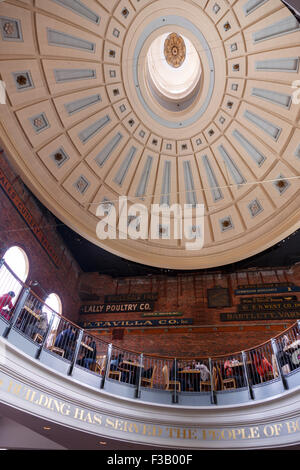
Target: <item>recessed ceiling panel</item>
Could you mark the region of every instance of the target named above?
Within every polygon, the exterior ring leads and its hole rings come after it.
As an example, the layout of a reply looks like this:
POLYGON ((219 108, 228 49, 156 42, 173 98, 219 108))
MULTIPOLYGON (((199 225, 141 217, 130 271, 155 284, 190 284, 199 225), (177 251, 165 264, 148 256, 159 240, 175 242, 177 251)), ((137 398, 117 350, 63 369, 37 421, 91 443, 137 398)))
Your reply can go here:
POLYGON ((299 61, 300 39, 299 23, 280 0, 110 0, 37 0, 14 3, 2 2, 0 10, 0 77, 1 81, 0 136, 10 158, 31 190, 57 217, 82 236, 112 253, 142 264, 172 269, 192 269, 216 267, 241 260, 263 251, 300 227, 300 148, 299 61))

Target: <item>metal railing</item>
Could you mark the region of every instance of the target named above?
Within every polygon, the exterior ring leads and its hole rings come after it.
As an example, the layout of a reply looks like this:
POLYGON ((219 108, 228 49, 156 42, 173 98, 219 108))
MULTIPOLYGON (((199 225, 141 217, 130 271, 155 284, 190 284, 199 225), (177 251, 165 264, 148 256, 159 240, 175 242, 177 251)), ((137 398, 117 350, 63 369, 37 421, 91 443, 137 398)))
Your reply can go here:
POLYGON ((214 404, 216 393, 239 389, 248 389, 251 398, 253 388, 271 381, 281 381, 286 389, 286 377, 300 366, 300 323, 297 322, 281 334, 254 348, 224 356, 205 358, 173 358, 142 354, 119 348, 92 335, 53 310, 26 285, 19 279, 2 259, 0 263, 0 317, 5 326, 3 336, 7 338, 13 329, 38 346, 36 357, 37 359, 44 350, 70 363, 69 374, 77 367, 102 377, 102 388, 106 381, 117 381, 135 388, 138 398, 142 389, 165 390, 173 393, 173 401, 177 402, 179 393, 209 393, 214 404), (16 297, 8 298, 8 292, 14 292, 16 297))

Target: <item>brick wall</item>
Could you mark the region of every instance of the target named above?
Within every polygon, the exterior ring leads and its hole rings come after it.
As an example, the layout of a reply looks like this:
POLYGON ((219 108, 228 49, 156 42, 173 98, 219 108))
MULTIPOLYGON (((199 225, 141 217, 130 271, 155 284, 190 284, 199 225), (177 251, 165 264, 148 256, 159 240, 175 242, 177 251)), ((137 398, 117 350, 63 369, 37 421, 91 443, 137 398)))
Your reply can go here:
MULTIPOLYGON (((85 273, 80 276, 80 290, 89 294, 98 296, 98 301, 83 302, 85 305, 104 302, 104 295, 111 294, 121 294, 157 292, 159 297, 155 303, 155 311, 164 312, 180 312, 184 315, 178 318, 193 318, 193 326, 177 327, 167 327, 123 328, 123 339, 114 339, 114 327, 106 330, 93 330, 93 334, 123 348, 134 351, 162 355, 190 356, 199 355, 210 356, 238 351, 253 347, 266 341, 280 333, 297 320, 256 321, 254 322, 246 321, 222 322, 219 315, 224 312, 235 312, 241 298, 233 294, 238 285, 269 283, 293 283, 300 286, 300 266, 295 266, 290 269, 266 269, 259 271, 238 272, 228 275, 215 274, 205 275, 200 273, 193 275, 181 275, 176 277, 164 276, 151 276, 135 278, 115 279, 95 273, 85 273), (232 307, 214 309, 208 307, 207 289, 220 285, 229 289, 232 307)), ((141 313, 135 313, 79 314, 78 321, 86 321, 103 320, 103 321, 144 319, 141 313)))
MULTIPOLYGON (((181 312, 183 318, 193 319, 193 325, 182 327, 166 327, 122 328, 121 340, 116 337, 117 328, 112 328, 102 331, 92 331, 95 335, 120 347, 134 351, 167 356, 210 356, 229 353, 252 347, 268 340, 293 323, 294 320, 243 322, 220 322, 220 312, 235 312, 241 297, 234 296, 234 290, 238 285, 276 282, 300 284, 300 265, 289 269, 281 269, 241 272, 228 275, 215 274, 205 275, 200 272, 194 275, 181 274, 175 277, 164 275, 119 279, 92 273, 82 273, 80 269, 55 229, 56 220, 33 196, 13 170, 2 151, 0 155, 0 167, 42 230, 61 261, 59 269, 55 266, 5 194, 0 188, 0 258, 8 247, 18 245, 24 249, 29 259, 29 271, 28 280, 38 280, 47 293, 55 292, 60 296, 63 307, 63 315, 75 322, 99 320, 109 321, 116 320, 132 320, 144 319, 141 313, 103 314, 79 315, 80 304, 104 303, 104 295, 114 294, 146 293, 150 292, 159 294, 155 306, 155 312, 181 312), (232 306, 221 309, 212 309, 208 307, 207 290, 216 286, 229 288, 232 306), (97 300, 82 302, 78 295, 97 300)), ((44 298, 44 293, 36 287, 37 294, 44 298)))
MULTIPOLYGON (((78 295, 78 282, 81 271, 56 231, 56 222, 52 214, 43 207, 34 197, 10 165, 4 152, 0 152, 0 168, 44 234, 60 261, 59 268, 54 264, 14 206, 0 187, 0 257, 2 257, 8 248, 15 245, 19 246, 26 252, 29 262, 29 271, 27 283, 31 280, 38 280, 40 284, 45 290, 47 294, 54 292, 60 297, 62 303, 63 315, 72 320, 77 320, 80 301, 78 295)), ((44 291, 37 286, 33 289, 40 297, 45 298, 44 291)))

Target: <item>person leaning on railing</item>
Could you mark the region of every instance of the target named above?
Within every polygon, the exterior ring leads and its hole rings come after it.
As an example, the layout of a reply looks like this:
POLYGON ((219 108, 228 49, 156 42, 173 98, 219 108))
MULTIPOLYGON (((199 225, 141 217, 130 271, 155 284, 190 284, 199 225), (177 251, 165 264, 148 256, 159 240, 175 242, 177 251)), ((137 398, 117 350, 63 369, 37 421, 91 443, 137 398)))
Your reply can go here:
POLYGON ((9 292, 1 296, 0 297, 0 313, 5 319, 10 320, 11 314, 11 310, 12 310, 14 306, 12 302, 12 300, 15 296, 15 294, 13 291, 9 291, 9 292), (4 308, 8 306, 9 308, 9 310, 8 310, 4 308))

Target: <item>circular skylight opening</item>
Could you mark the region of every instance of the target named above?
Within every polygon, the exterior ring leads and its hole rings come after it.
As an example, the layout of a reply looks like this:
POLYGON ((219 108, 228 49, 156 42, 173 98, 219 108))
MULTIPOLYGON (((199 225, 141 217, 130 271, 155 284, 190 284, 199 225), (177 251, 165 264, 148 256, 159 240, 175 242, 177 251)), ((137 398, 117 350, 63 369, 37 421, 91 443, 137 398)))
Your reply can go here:
POLYGON ((160 103, 169 101, 169 109, 170 107, 170 101, 178 103, 181 109, 185 108, 191 104, 191 98, 196 96, 199 89, 199 85, 201 76, 201 65, 198 53, 191 41, 182 35, 170 32, 162 35, 155 39, 149 48, 147 56, 148 81, 152 94, 157 98, 160 103))

